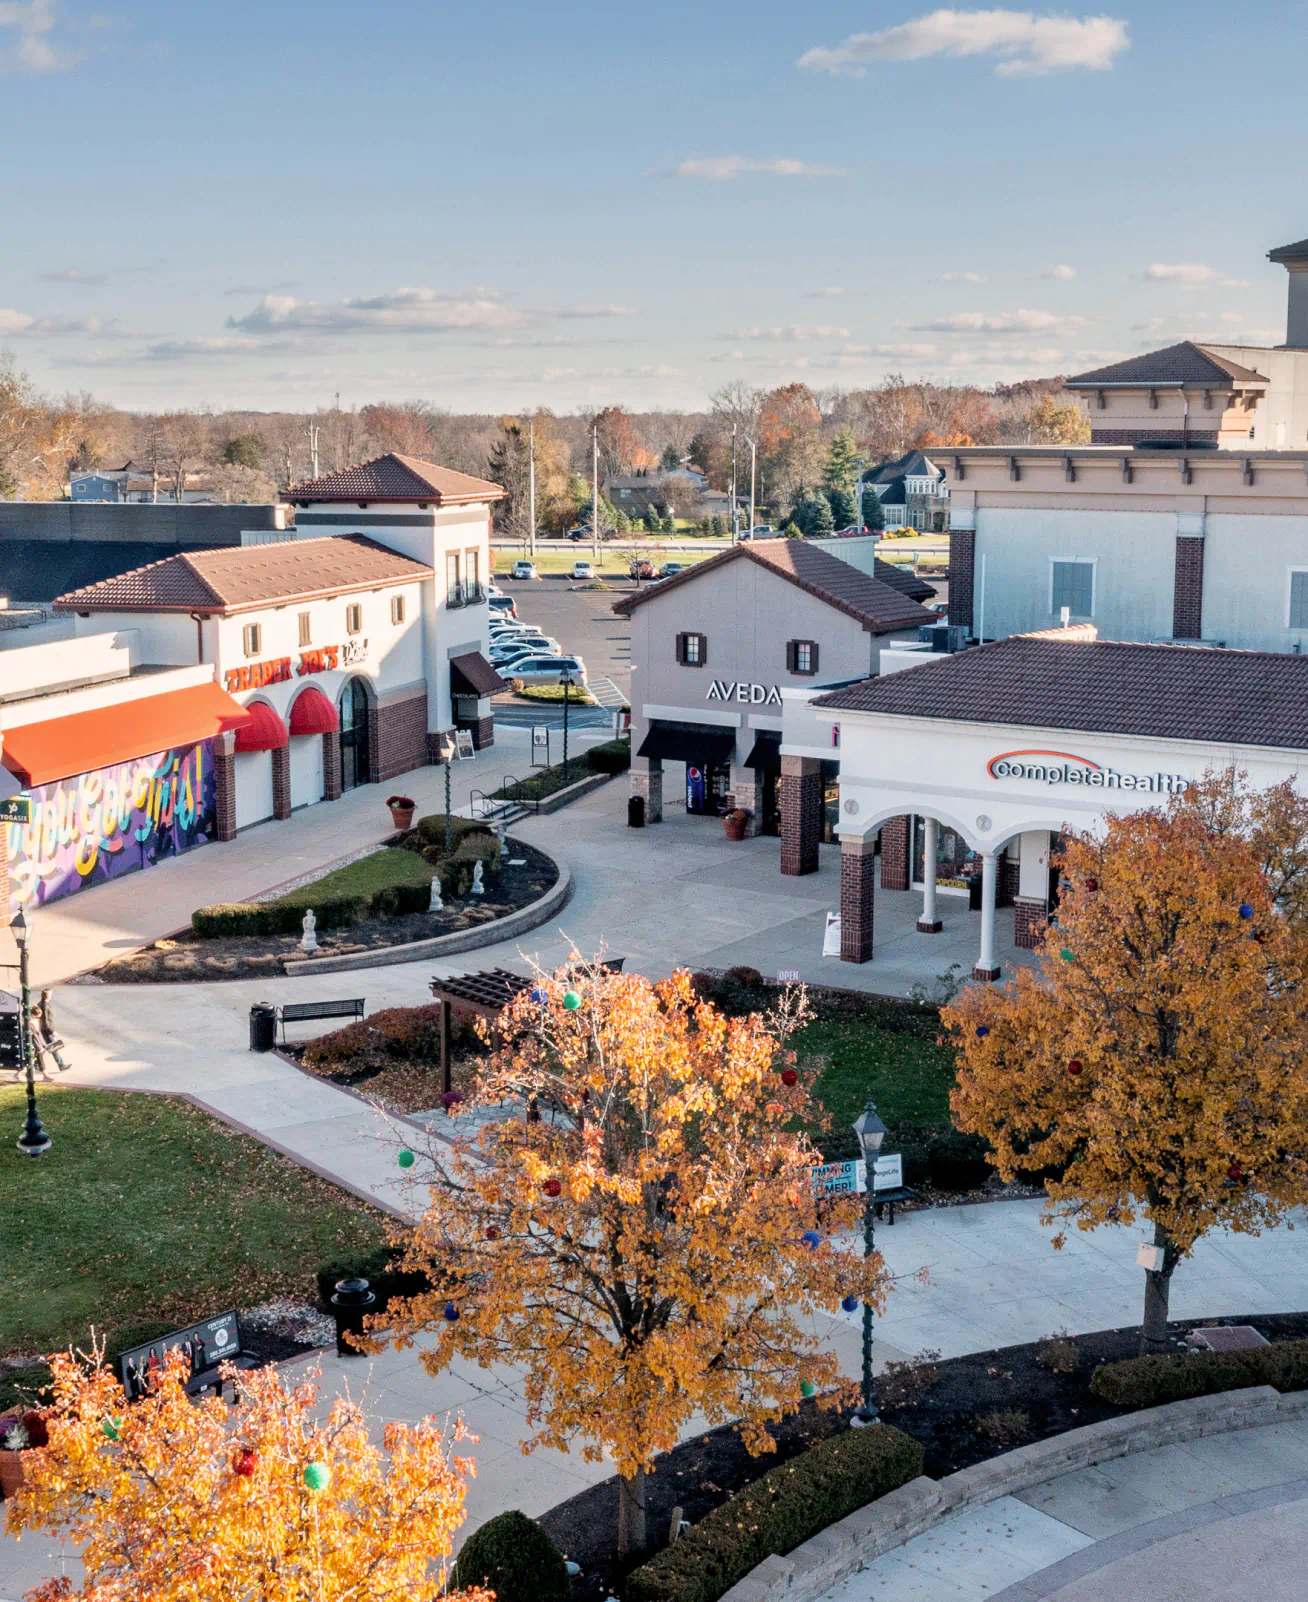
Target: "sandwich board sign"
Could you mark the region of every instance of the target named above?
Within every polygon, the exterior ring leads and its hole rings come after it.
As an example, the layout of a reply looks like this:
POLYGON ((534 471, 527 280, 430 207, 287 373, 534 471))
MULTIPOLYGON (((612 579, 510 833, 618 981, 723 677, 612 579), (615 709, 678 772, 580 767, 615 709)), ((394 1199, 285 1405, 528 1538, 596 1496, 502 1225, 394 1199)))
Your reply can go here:
POLYGON ((841 953, 841 913, 828 911, 826 915, 826 921, 823 946, 823 957, 839 957, 841 953))

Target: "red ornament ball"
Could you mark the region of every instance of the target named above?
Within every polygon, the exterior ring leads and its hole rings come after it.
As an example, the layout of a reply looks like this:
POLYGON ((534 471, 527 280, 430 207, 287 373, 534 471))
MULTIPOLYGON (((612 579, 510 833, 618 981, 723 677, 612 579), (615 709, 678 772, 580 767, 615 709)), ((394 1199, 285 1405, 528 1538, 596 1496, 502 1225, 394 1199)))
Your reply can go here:
POLYGON ((233 1474, 242 1477, 249 1477, 254 1474, 258 1459, 258 1454, 253 1448, 243 1447, 237 1450, 232 1465, 233 1474))
POLYGON ((1243 1177, 1243 1170, 1241 1165, 1237 1163, 1232 1163, 1228 1168, 1228 1178, 1234 1182, 1239 1182, 1243 1177))
POLYGON ((1069 1075, 1076 1076, 1080 1074, 1083 1070, 1083 1065, 1080 1060, 1072 1059, 1067 1065, 1067 1071, 1069 1075))
POLYGON ((785 1069, 782 1073, 781 1077, 783 1082, 786 1086, 794 1086, 798 1081, 798 1071, 791 1067, 785 1069))
POLYGON ((1099 887, 1099 881, 1093 877, 1088 877, 1085 882, 1086 890, 1091 893, 1097 892, 1099 887))
POLYGON ((501 1232, 497 1225, 491 1224, 485 1229, 485 1238, 490 1241, 494 1241, 500 1238, 501 1232))
POLYGON ((560 1181, 554 1177, 545 1182, 543 1187, 545 1194, 551 1197, 557 1197, 561 1194, 562 1186, 560 1181))

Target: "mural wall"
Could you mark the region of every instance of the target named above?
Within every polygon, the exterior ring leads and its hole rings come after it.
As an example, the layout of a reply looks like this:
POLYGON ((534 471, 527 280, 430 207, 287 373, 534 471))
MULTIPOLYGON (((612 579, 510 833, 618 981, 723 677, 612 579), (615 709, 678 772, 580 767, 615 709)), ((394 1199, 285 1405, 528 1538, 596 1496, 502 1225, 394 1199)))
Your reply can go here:
POLYGON ((152 865, 212 839, 216 828, 216 777, 212 739, 39 786, 27 792, 32 801, 32 823, 6 825, 12 910, 22 905, 39 906, 63 896, 152 865))

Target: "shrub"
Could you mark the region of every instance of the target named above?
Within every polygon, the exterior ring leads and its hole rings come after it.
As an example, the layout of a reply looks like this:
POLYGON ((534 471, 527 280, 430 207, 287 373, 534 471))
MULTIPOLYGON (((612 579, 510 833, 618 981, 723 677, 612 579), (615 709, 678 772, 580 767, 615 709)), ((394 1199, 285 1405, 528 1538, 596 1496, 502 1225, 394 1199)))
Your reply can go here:
POLYGON ((331 1311, 331 1297, 338 1281, 349 1278, 366 1278, 376 1296, 375 1313, 383 1313, 393 1299, 410 1297, 423 1294, 431 1288, 426 1275, 415 1271, 404 1271, 390 1266, 397 1253, 391 1246, 383 1245, 362 1251, 320 1265, 315 1274, 321 1306, 331 1311))
POLYGON ((1070 1374, 1075 1372, 1079 1364, 1080 1355, 1077 1346, 1064 1329, 1048 1337, 1037 1352, 1036 1361, 1053 1373, 1070 1374))
POLYGON ((995 1445, 1006 1447, 1016 1446, 1030 1434, 1030 1416, 1022 1410, 1004 1410, 985 1415, 978 1420, 976 1428, 978 1434, 995 1445))
POLYGON ((307 907, 312 906, 318 928, 327 929, 348 927, 364 918, 371 909, 369 897, 353 894, 320 897, 317 901, 290 902, 281 900, 257 903, 216 904, 196 909, 192 915, 192 930, 202 938, 242 937, 296 934, 300 932, 307 907))
POLYGON ((943 1191, 966 1191, 978 1188, 988 1179, 993 1171, 986 1158, 987 1144, 981 1137, 947 1128, 935 1132, 927 1153, 926 1164, 927 1177, 932 1186, 943 1191))
POLYGON ((493 1592, 498 1602, 567 1602, 571 1587, 564 1559, 540 1525, 516 1509, 495 1516, 479 1527, 461 1548, 450 1581, 454 1588, 483 1586, 493 1592))
POLYGON ((419 1063, 439 1062, 440 1040, 440 1003, 428 1003, 417 1007, 384 1009, 316 1038, 305 1045, 302 1056, 307 1067, 319 1068, 348 1062, 361 1057, 374 1060, 386 1057, 419 1063))
POLYGON ((0 1373, 0 1412, 17 1415, 42 1404, 45 1399, 39 1394, 52 1383, 48 1365, 42 1361, 31 1364, 18 1367, 12 1367, 0 1373))
POLYGON ((936 1366, 942 1353, 935 1349, 925 1349, 909 1359, 900 1361, 888 1361, 880 1378, 878 1390, 882 1406, 887 1412, 912 1405, 927 1395, 939 1380, 939 1371, 936 1366))
MULTIPOLYGON (((443 852, 445 844, 445 829, 446 819, 444 814, 431 814, 419 818, 414 826, 421 846, 435 846, 443 852)), ((450 819, 453 845, 455 850, 467 834, 485 832, 485 823, 479 820, 455 816, 450 819)))
POLYGON ((631 762, 631 745, 628 739, 617 739, 591 747, 586 754, 587 763, 594 771, 609 774, 617 774, 628 770, 631 762))
POLYGON ((775 1466, 630 1575, 625 1591, 627 1602, 714 1602, 768 1556, 785 1553, 858 1508, 919 1476, 922 1469, 922 1445, 890 1426, 875 1425, 859 1430, 851 1429, 820 1442, 795 1458, 775 1466))
POLYGON ((1149 1355, 1098 1366, 1091 1377, 1091 1393, 1102 1400, 1121 1407, 1148 1407, 1228 1390, 1269 1385, 1282 1392, 1308 1389, 1308 1340, 1276 1342, 1272 1346, 1223 1353, 1205 1352, 1171 1355, 1149 1355))

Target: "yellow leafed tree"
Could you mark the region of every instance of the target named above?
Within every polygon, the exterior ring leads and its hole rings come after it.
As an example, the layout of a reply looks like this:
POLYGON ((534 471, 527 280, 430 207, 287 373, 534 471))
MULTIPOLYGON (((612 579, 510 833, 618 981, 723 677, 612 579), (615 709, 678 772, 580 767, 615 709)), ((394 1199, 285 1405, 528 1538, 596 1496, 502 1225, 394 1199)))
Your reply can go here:
POLYGON ((472 1110, 485 1116, 471 1136, 432 1144, 421 1176, 430 1183, 430 1204, 409 1244, 404 1266, 427 1272, 435 1289, 386 1314, 403 1345, 425 1330, 439 1336, 421 1359, 433 1374, 459 1356, 521 1369, 534 1445, 566 1448, 579 1436, 590 1461, 609 1454, 621 1479, 619 1548, 626 1553, 645 1544, 645 1475, 657 1454, 674 1446, 680 1429, 697 1414, 710 1425, 735 1419, 751 1452, 773 1449, 767 1426, 817 1390, 829 1406, 854 1394, 820 1339, 812 1315, 851 1296, 883 1304, 882 1264, 831 1243, 832 1233, 852 1222, 858 1200, 815 1204, 809 1168, 819 1158, 803 1130, 815 1115, 807 1078, 783 1043, 798 1014, 785 1004, 774 1018, 730 1019, 697 998, 686 972, 656 984, 579 961, 518 996, 496 1024, 497 1048, 479 1080, 472 1110))
POLYGON ((1304 1058, 1308 942, 1300 916, 1308 849, 1308 807, 1290 786, 1251 796, 1231 771, 1208 777, 1167 809, 1109 818, 1101 838, 1073 834, 1064 849, 1057 925, 1048 931, 1036 970, 1023 970, 1008 989, 970 988, 943 1014, 962 1052, 953 1105, 957 1125, 990 1141, 1002 1176, 1052 1168, 1050 1213, 1088 1230, 1107 1222, 1148 1221, 1158 1260, 1146 1270, 1142 1350, 1166 1348, 1170 1279, 1177 1264, 1214 1227, 1255 1234, 1308 1200, 1308 1078, 1304 1058))
MULTIPOLYGON (((463 1517, 464 1481, 473 1464, 452 1451, 433 1421, 386 1426, 383 1452, 372 1444, 360 1409, 340 1399, 321 1422, 312 1377, 289 1389, 273 1368, 235 1375, 239 1402, 234 1409, 214 1397, 194 1403, 184 1391, 188 1370, 181 1353, 171 1353, 146 1396, 130 1405, 110 1369, 69 1353, 53 1357, 53 1405, 44 1413, 49 1445, 24 1455, 25 1485, 6 1515, 9 1533, 40 1532, 69 1538, 80 1548, 87 1575, 80 1590, 65 1578, 48 1580, 28 1593, 27 1602, 217 1602, 404 1602, 445 1596, 446 1560, 463 1517)), ((481 1590, 449 1593, 463 1602, 490 1602, 481 1590)))

